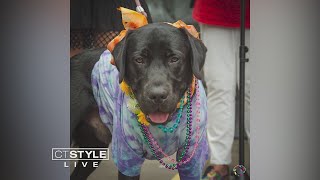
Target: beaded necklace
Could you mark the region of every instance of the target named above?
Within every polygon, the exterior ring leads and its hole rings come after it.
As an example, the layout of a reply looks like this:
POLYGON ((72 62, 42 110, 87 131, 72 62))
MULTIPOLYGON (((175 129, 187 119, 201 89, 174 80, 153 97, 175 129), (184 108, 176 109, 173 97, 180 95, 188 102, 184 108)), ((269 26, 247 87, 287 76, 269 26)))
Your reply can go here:
POLYGON ((190 143, 192 134, 192 113, 191 98, 191 94, 190 89, 189 89, 187 97, 187 122, 186 137, 184 146, 183 151, 176 161, 164 152, 152 136, 151 132, 149 131, 148 127, 141 123, 140 124, 140 128, 143 135, 145 141, 148 145, 153 155, 165 168, 173 170, 178 168, 179 165, 185 164, 190 161, 193 156, 194 156, 195 152, 198 147, 198 144, 200 136, 200 105, 200 101, 199 86, 197 82, 196 85, 196 91, 197 89, 196 98, 196 109, 197 107, 196 116, 196 139, 193 151, 189 157, 186 156, 190 147, 190 143), (170 164, 165 163, 160 157, 160 153, 165 157, 169 159, 172 163, 170 164))
POLYGON ((169 132, 173 132, 177 128, 181 118, 183 109, 184 103, 186 103, 187 109, 187 117, 186 138, 184 142, 185 143, 182 152, 179 157, 177 161, 175 160, 165 153, 155 140, 152 135, 148 128, 150 124, 147 120, 147 118, 141 110, 136 99, 135 99, 132 91, 130 87, 123 81, 120 85, 121 90, 128 96, 130 97, 127 106, 130 111, 137 115, 138 120, 140 127, 142 133, 145 141, 149 148, 150 148, 153 155, 165 168, 173 170, 178 168, 178 166, 185 164, 191 160, 194 155, 197 148, 198 148, 198 144, 200 136, 200 98, 199 85, 195 77, 194 77, 191 85, 185 94, 181 99, 177 106, 179 107, 176 121, 172 127, 167 127, 160 125, 157 127, 163 130, 162 131, 166 133, 169 132), (194 148, 189 157, 186 156, 190 147, 191 138, 192 134, 192 122, 193 118, 192 114, 191 97, 196 90, 196 132, 194 148), (161 154, 172 162, 171 164, 168 164, 163 161, 160 154, 161 154))

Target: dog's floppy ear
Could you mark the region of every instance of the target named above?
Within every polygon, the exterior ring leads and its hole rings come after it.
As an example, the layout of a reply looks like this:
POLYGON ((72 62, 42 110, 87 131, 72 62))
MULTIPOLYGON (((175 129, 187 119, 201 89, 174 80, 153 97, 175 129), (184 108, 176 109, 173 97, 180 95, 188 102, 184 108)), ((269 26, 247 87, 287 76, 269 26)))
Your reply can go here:
POLYGON ((113 51, 112 52, 112 53, 114 60, 116 66, 119 72, 119 82, 120 84, 123 80, 125 75, 126 54, 127 44, 127 38, 130 33, 130 31, 128 31, 123 39, 115 46, 113 51))
POLYGON ((205 62, 205 60, 207 49, 201 40, 200 40, 196 38, 187 31, 186 29, 182 28, 185 33, 187 34, 191 49, 191 64, 193 73, 196 77, 197 78, 201 80, 203 79, 202 74, 201 72, 205 62))

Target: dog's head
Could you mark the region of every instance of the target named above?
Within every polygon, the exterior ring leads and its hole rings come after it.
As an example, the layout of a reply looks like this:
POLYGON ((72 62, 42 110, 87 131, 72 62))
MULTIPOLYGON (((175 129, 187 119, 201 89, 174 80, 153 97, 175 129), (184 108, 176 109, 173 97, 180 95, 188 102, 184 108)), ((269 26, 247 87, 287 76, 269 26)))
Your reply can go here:
POLYGON ((119 81, 124 80, 132 89, 142 111, 149 116, 151 123, 165 123, 170 120, 169 115, 174 112, 179 101, 191 83, 194 74, 198 79, 202 79, 201 72, 205 60, 206 48, 201 41, 195 38, 186 30, 182 28, 176 28, 170 25, 163 23, 156 23, 147 25, 135 30, 128 31, 125 38, 120 42, 116 46, 112 53, 114 57, 116 66, 119 71, 119 81))

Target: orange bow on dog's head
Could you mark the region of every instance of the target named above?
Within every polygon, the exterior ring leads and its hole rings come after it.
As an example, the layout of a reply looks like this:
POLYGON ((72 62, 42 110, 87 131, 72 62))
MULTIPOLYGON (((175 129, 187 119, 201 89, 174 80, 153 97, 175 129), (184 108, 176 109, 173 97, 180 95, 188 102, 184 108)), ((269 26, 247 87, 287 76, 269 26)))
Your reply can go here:
MULTIPOLYGON (((124 38, 127 32, 127 30, 132 30, 144 26, 148 24, 147 18, 143 15, 142 14, 132 10, 125 8, 121 7, 117 9, 120 10, 122 14, 122 22, 125 29, 121 31, 119 35, 114 38, 107 46, 107 49, 111 52, 113 51, 115 46, 124 38)), ((172 24, 173 23, 166 23, 178 28, 184 28, 193 36, 198 39, 199 39, 199 34, 193 25, 186 25, 183 21, 179 20, 178 21, 172 24)), ((112 58, 111 63, 111 64, 115 65, 115 63, 113 59, 112 58)))

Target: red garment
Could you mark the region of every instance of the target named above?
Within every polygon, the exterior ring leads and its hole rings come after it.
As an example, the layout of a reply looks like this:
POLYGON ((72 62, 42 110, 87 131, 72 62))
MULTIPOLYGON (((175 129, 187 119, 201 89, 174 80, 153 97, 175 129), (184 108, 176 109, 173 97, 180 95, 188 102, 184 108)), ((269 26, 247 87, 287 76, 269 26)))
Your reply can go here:
MULTIPOLYGON (((197 21, 204 24, 220 26, 235 28, 241 27, 240 26, 240 0, 196 0, 195 3, 193 13, 193 18, 197 21)), ((250 0, 246 0, 246 7, 245 26, 246 28, 250 28, 250 0)))

